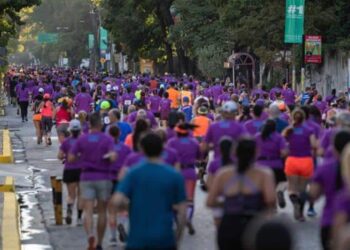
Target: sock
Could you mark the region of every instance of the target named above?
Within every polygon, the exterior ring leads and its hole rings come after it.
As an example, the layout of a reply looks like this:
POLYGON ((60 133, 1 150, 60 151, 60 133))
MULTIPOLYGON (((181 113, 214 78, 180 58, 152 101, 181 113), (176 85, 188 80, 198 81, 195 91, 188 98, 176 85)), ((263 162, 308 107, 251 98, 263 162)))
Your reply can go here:
POLYGON ((67 204, 67 211, 72 212, 72 210, 73 204, 67 204))
POLYGON ((194 205, 193 203, 189 203, 187 207, 187 221, 190 222, 191 222, 193 217, 194 211, 194 205))
POLYGON ((83 211, 84 210, 78 209, 78 219, 81 219, 83 211))

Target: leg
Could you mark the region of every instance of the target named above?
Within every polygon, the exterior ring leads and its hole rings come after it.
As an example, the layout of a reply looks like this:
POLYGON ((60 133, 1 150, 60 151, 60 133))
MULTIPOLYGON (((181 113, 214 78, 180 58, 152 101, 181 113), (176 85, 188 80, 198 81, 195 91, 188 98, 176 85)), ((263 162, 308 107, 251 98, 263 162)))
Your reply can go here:
POLYGON ((186 180, 186 184, 187 202, 188 203, 187 208, 187 225, 189 230, 189 234, 191 235, 195 234, 195 231, 193 227, 192 220, 194 213, 194 198, 196 181, 194 180, 186 180))
POLYGON ((108 218, 110 231, 111 237, 111 241, 112 243, 116 242, 117 223, 117 212, 115 206, 109 200, 108 207, 108 218))
POLYGON ((84 200, 84 227, 85 231, 88 236, 88 237, 93 236, 93 216, 94 200, 84 200))
POLYGON ((104 236, 106 228, 107 220, 107 202, 105 201, 101 201, 100 199, 97 204, 98 216, 97 235, 98 238, 97 243, 98 246, 102 246, 104 236))

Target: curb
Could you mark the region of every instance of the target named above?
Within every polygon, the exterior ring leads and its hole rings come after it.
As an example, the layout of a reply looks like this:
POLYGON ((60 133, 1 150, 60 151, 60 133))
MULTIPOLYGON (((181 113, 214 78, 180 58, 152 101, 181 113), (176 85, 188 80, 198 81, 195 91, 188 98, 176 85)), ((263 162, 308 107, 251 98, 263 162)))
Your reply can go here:
POLYGON ((10 134, 9 130, 6 129, 2 131, 3 135, 3 140, 2 144, 3 150, 2 154, 0 156, 0 164, 3 163, 13 163, 14 159, 14 158, 12 150, 12 146, 10 134))
POLYGON ((1 233, 2 235, 2 249, 17 250, 21 249, 20 231, 19 230, 20 226, 19 219, 19 211, 18 202, 16 197, 14 185, 14 181, 13 177, 6 177, 5 181, 5 185, 2 187, 9 187, 9 189, 1 189, 0 191, 3 192, 4 197, 4 201, 2 219, 1 233))

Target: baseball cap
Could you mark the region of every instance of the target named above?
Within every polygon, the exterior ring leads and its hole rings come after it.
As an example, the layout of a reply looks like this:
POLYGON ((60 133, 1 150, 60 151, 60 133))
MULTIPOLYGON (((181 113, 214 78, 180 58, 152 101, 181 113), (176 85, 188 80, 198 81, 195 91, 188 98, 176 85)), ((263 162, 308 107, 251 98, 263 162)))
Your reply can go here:
POLYGON ((198 114, 204 115, 208 113, 208 108, 204 106, 200 106, 202 107, 199 107, 198 112, 197 110, 198 114))
POLYGON ((107 92, 110 92, 112 90, 112 86, 109 84, 107 84, 106 89, 107 92))
POLYGON ((43 98, 46 99, 50 99, 51 98, 50 94, 46 93, 47 94, 44 94, 43 98))
POLYGON ((75 119, 74 119, 70 121, 69 126, 69 130, 72 131, 76 131, 81 130, 81 124, 79 120, 75 119))
POLYGON ((235 102, 231 101, 229 101, 225 102, 222 106, 222 112, 228 113, 232 113, 237 112, 238 108, 237 104, 235 102))
POLYGON ((184 98, 183 96, 183 102, 189 102, 190 101, 189 97, 185 96, 184 98))
POLYGON ((100 105, 100 107, 102 110, 106 110, 110 108, 111 107, 110 102, 106 101, 102 101, 100 105))

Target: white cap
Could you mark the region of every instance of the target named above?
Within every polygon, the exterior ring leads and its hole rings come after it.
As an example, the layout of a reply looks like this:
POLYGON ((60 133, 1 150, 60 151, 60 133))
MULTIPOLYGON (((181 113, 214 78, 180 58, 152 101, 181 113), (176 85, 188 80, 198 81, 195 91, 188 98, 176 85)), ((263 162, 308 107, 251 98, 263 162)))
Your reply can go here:
POLYGON ((132 80, 136 80, 136 76, 132 76, 132 80))
POLYGON ((112 86, 109 84, 107 84, 106 89, 107 92, 110 92, 112 90, 112 86))
POLYGON ((112 90, 117 91, 118 91, 119 87, 118 89, 118 85, 117 87, 116 85, 112 87, 112 90))
POLYGON ((231 101, 229 101, 225 102, 222 106, 222 112, 228 113, 232 113, 237 112, 238 108, 237 104, 235 102, 231 101))
POLYGON ((43 88, 39 88, 38 92, 39 91, 41 93, 45 92, 44 91, 44 89, 43 88))
POLYGON ((70 121, 69 125, 69 129, 70 131, 74 131, 81 130, 81 124, 79 120, 75 119, 74 119, 70 121))

